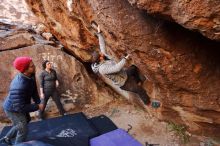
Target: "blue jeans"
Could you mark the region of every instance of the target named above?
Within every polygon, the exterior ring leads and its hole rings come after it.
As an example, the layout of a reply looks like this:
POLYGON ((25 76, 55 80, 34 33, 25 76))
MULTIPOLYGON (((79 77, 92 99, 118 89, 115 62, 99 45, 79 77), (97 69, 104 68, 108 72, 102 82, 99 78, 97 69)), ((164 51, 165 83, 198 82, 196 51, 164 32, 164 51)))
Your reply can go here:
POLYGON ((18 113, 7 111, 5 109, 5 112, 7 116, 12 122, 13 126, 10 130, 6 135, 6 138, 7 136, 10 140, 14 138, 15 138, 15 144, 17 144, 25 141, 25 140, 27 136, 28 129, 27 125, 30 119, 28 118, 30 118, 29 114, 22 113, 18 113))

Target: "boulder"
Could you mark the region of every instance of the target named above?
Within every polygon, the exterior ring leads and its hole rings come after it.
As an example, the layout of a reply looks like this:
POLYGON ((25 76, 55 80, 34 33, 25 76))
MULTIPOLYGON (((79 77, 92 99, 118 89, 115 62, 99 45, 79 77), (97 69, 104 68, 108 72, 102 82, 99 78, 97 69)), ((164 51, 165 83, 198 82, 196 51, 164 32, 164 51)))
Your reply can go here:
MULTIPOLYGON (((53 35, 68 49, 70 53, 79 58, 85 62, 91 61, 91 55, 93 51, 98 50, 98 42, 90 23, 93 21, 97 22, 100 26, 106 41, 107 49, 108 53, 118 59, 128 52, 132 55, 132 59, 127 65, 135 64, 148 79, 144 86, 151 98, 160 101, 162 106, 157 110, 150 110, 152 114, 162 120, 174 122, 178 124, 183 124, 192 132, 200 135, 215 136, 219 137, 220 123, 220 78, 219 74, 220 70, 219 58, 220 52, 220 43, 208 39, 197 33, 192 32, 174 23, 169 22, 159 18, 152 17, 145 12, 132 5, 126 0, 84 0, 74 1, 70 4, 65 0, 37 0, 33 2, 26 0, 30 8, 34 13, 50 30, 53 35)), ((202 3, 207 3, 207 10, 202 7, 193 7, 194 0, 188 1, 195 10, 195 14, 197 9, 202 12, 200 16, 193 15, 195 19, 198 18, 198 23, 192 23, 194 26, 190 29, 205 30, 204 35, 212 39, 218 40, 220 35, 216 34, 216 28, 210 28, 215 25, 208 26, 198 17, 205 16, 211 19, 218 18, 217 8, 219 3, 209 5, 207 1, 205 2, 200 1, 196 6, 202 5, 202 3), (211 15, 212 10, 216 10, 216 15, 211 15), (203 15, 206 11, 208 15, 203 15)), ((160 2, 149 1, 152 5, 160 2)), ((185 11, 183 6, 183 10, 179 9, 182 13, 185 11)), ((160 10, 160 4, 157 9, 160 10)), ((135 1, 131 4, 136 4, 135 1)))
POLYGON ((197 31, 201 33, 203 35, 210 39, 220 41, 220 10, 219 12, 220 6, 220 2, 217 0, 178 0, 180 1, 172 0, 168 0, 164 1, 158 0, 128 0, 131 4, 132 5, 138 7, 139 9, 146 10, 146 13, 153 15, 158 16, 161 18, 171 21, 173 21, 179 24, 188 29, 197 31))
MULTIPOLYGON (((53 46, 50 45, 51 42, 45 40, 40 36, 34 33, 29 33, 28 29, 22 28, 24 29, 15 29, 5 30, 0 33, 7 33, 4 31, 8 31, 8 35, 3 38, 0 38, 0 64, 1 68, 0 73, 0 79, 2 83, 0 87, 0 106, 1 104, 0 112, 0 116, 6 118, 3 112, 2 105, 3 101, 7 95, 10 83, 13 78, 18 72, 13 68, 12 63, 15 58, 19 56, 28 56, 32 57, 37 70, 36 75, 37 80, 39 83, 39 75, 42 70, 42 66, 41 63, 46 59, 52 62, 54 68, 57 72, 58 78, 60 85, 58 88, 64 107, 68 112, 78 111, 88 105, 92 106, 105 104, 113 99, 112 97, 106 89, 100 89, 94 81, 89 75, 82 63, 81 63, 75 58, 62 51, 59 45, 53 44, 53 46)), ((53 102, 49 102, 48 106, 49 116, 53 116, 57 115, 57 108, 53 102)))
POLYGON ((1 11, 0 16, 1 21, 13 23, 31 24, 33 24, 37 22, 37 20, 36 18, 31 11, 29 11, 26 5, 25 0, 15 0, 17 1, 11 0, 0 0, 0 7, 1 11))

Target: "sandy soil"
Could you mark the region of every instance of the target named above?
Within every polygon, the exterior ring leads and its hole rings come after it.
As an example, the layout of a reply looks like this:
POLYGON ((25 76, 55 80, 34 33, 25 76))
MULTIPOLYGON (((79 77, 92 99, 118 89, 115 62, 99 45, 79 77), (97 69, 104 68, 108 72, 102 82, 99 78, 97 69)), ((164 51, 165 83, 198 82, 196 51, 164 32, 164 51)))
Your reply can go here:
POLYGON ((94 116, 103 114, 107 116, 120 128, 127 130, 131 124, 132 128, 129 132, 131 135, 145 146, 146 141, 147 142, 151 144, 159 144, 159 146, 209 146, 206 144, 208 139, 207 139, 203 137, 192 136, 191 135, 190 140, 187 144, 183 144, 179 138, 174 132, 170 132, 169 127, 168 129, 168 124, 165 122, 160 121, 154 117, 153 117, 145 111, 135 106, 130 104, 123 100, 118 100, 116 101, 111 103, 107 105, 102 105, 104 106, 93 108, 95 107, 90 107, 83 112, 87 114, 87 116, 92 117, 94 116))
MULTIPOLYGON (((183 144, 175 133, 170 131, 168 127, 168 123, 160 121, 154 117, 153 117, 145 111, 121 99, 117 99, 107 104, 98 107, 96 106, 89 105, 83 110, 82 110, 88 117, 92 117, 104 114, 105 115, 109 117, 118 127, 123 129, 128 130, 130 126, 132 127, 130 131, 129 129, 129 134, 131 135, 145 146, 147 142, 151 144, 159 144, 153 146, 218 146, 218 144, 214 144, 208 145, 209 139, 203 137, 193 136, 190 137, 190 141, 186 144, 183 144)), ((0 131, 5 124, 0 124, 0 131)))

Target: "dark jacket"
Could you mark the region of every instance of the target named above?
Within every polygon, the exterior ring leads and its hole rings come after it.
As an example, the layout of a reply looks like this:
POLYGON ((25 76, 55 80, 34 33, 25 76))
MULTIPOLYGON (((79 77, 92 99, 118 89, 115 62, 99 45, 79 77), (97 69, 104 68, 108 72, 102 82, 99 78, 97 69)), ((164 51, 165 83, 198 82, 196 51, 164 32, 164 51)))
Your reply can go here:
POLYGON ((18 73, 14 78, 11 83, 8 96, 7 96, 3 106, 4 110, 10 111, 13 112, 25 113, 32 112, 38 110, 38 104, 40 103, 40 99, 38 93, 36 83, 36 81, 34 77, 30 78, 26 76, 21 73, 18 73), (31 104, 31 97, 35 103, 33 104, 31 104))

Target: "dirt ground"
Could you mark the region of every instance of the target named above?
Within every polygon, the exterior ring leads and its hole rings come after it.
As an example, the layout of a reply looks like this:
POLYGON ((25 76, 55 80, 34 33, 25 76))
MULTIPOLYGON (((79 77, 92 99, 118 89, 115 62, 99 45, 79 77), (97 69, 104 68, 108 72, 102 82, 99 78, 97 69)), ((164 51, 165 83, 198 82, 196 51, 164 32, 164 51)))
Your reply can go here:
POLYGON ((189 143, 183 144, 183 143, 177 135, 168 128, 168 124, 165 122, 160 121, 154 117, 153 117, 145 111, 135 106, 130 104, 123 100, 118 100, 106 105, 101 106, 103 107, 98 107, 96 108, 90 107, 83 112, 86 113, 88 117, 91 117, 103 114, 107 116, 120 128, 127 130, 131 124, 132 128, 129 132, 131 135, 145 146, 147 141, 150 144, 159 144, 154 146, 216 146, 219 144, 214 144, 214 142, 204 137, 192 136, 191 134, 189 143))
POLYGON ((130 134, 143 144, 147 142, 153 144, 159 144, 165 146, 177 146, 179 142, 178 138, 172 133, 170 133, 166 127, 166 123, 162 122, 159 122, 154 118, 150 116, 143 111, 141 109, 127 103, 117 102, 118 103, 113 103, 108 106, 108 109, 105 108, 104 114, 103 112, 103 108, 92 110, 88 109, 88 110, 84 112, 88 114, 87 115, 92 117, 93 116, 102 114, 106 115, 107 116, 120 128, 127 130, 130 126, 131 124, 132 128, 129 132, 129 134, 130 134))
MULTIPOLYGON (((195 136, 191 136, 189 142, 185 144, 183 144, 179 138, 175 133, 170 131, 167 123, 160 121, 154 117, 153 117, 145 111, 121 99, 117 99, 108 104, 97 107, 95 106, 89 105, 83 110, 82 110, 88 117, 92 117, 100 115, 105 115, 107 116, 120 128, 127 130, 130 128, 129 133, 130 134, 136 139, 144 145, 142 146, 146 146, 146 141, 150 144, 158 144, 152 146, 218 146, 218 144, 214 144, 214 142, 209 140, 209 139, 202 137, 195 136)), ((0 124, 0 131, 3 129, 1 128, 7 124, 0 124)))

